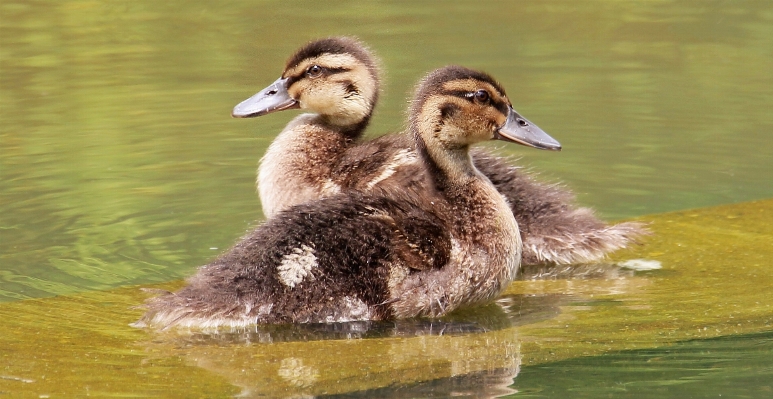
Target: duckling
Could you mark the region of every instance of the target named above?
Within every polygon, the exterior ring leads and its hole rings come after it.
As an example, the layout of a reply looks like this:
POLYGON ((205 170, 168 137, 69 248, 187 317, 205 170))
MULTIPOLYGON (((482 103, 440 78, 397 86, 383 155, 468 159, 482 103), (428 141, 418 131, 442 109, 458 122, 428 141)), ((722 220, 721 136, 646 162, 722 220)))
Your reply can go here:
POLYGON ((488 179, 475 168, 468 153, 470 145, 486 140, 499 139, 539 147, 540 143, 521 125, 502 87, 488 75, 461 67, 452 66, 433 71, 420 82, 410 108, 408 126, 419 162, 426 165, 425 182, 432 190, 423 201, 411 196, 397 198, 350 191, 294 206, 280 212, 244 237, 231 249, 198 272, 182 290, 149 300, 147 313, 134 325, 168 327, 176 325, 195 328, 236 327, 266 323, 319 323, 441 316, 459 307, 486 302, 498 295, 516 276, 520 261, 522 245, 517 224, 507 203, 488 179))
MULTIPOLYGON (((333 37, 310 42, 295 53, 288 61, 280 78, 263 90, 234 107, 232 115, 239 118, 253 117, 287 109, 300 108, 314 112, 298 116, 286 126, 269 147, 260 163, 258 174, 258 188, 265 216, 270 217, 291 206, 350 190, 386 195, 414 194, 421 197, 426 189, 423 185, 424 175, 414 143, 407 133, 387 135, 368 141, 360 140, 371 118, 379 95, 379 65, 373 53, 355 38, 333 37)), ((573 194, 559 186, 539 183, 519 167, 483 149, 474 149, 472 153, 476 167, 487 176, 508 201, 521 230, 524 245, 523 264, 567 264, 599 261, 610 252, 627 246, 647 231, 637 222, 608 225, 597 218, 591 209, 575 206, 573 194)), ((519 123, 527 125, 535 137, 544 133, 518 114, 519 123)), ((537 144, 542 148, 558 150, 561 146, 553 139, 537 144)))

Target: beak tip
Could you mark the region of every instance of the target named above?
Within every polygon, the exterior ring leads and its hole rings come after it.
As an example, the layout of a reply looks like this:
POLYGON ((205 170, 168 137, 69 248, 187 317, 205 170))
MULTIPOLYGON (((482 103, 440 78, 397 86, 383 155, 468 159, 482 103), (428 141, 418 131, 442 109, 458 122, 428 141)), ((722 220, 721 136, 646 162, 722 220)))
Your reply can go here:
POLYGON ((556 142, 554 143, 552 143, 545 147, 545 149, 549 150, 556 151, 560 152, 562 150, 562 146, 560 143, 556 142))

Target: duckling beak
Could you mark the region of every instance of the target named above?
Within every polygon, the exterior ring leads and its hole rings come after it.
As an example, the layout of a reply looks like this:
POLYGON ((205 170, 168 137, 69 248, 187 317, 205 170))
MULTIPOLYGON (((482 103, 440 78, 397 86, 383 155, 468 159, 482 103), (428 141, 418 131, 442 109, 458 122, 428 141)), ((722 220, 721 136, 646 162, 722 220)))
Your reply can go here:
POLYGON ((495 131, 494 138, 540 149, 560 151, 561 147, 560 143, 531 122, 524 118, 510 106, 507 119, 504 125, 495 131))
POLYGON ((289 109, 300 108, 299 102, 291 97, 288 92, 287 88, 288 78, 280 78, 256 94, 235 106, 232 112, 232 116, 236 118, 244 118, 255 117, 278 111, 289 109))

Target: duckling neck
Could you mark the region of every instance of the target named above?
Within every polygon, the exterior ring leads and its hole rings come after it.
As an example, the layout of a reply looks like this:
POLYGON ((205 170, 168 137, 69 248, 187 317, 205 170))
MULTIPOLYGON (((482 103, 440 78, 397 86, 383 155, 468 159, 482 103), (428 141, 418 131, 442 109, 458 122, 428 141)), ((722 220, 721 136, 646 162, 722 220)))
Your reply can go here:
MULTIPOLYGON (((451 186, 462 186, 476 179, 485 178, 474 166, 470 157, 468 145, 452 145, 434 140, 430 143, 427 143, 424 137, 418 132, 414 130, 414 136, 416 141, 417 151, 429 169, 430 175, 438 189, 443 190, 451 186)), ((441 130, 439 134, 444 134, 441 130)))
MULTIPOLYGON (((417 150, 429 169, 429 173, 446 201, 447 207, 443 211, 451 222, 449 229, 458 248, 452 257, 458 260, 452 267, 448 284, 448 298, 462 298, 472 302, 489 300, 500 292, 515 278, 520 264, 522 244, 517 223, 506 201, 489 180, 474 167, 469 154, 469 145, 457 146, 447 143, 434 142, 426 143, 422 136, 416 135, 417 150), (474 282, 474 289, 470 289, 470 281, 474 282)), ((428 139, 448 136, 438 134, 429 135, 428 139)))
POLYGON ((362 134, 362 130, 352 126, 350 130, 343 130, 328 123, 318 114, 302 114, 289 123, 270 145, 260 162, 258 173, 258 188, 265 217, 270 217, 286 208, 340 192, 341 187, 332 178, 332 169, 345 151, 362 134))
POLYGON ((321 123, 330 127, 330 130, 335 132, 352 140, 357 140, 361 138, 371 119, 372 113, 368 113, 363 116, 357 116, 325 115, 317 115, 318 118, 321 123))
MULTIPOLYGON (((434 130, 438 134, 421 134, 414 128, 414 132, 417 150, 429 170, 429 175, 434 182, 438 190, 442 192, 451 207, 460 210, 481 210, 480 214, 474 216, 477 222, 495 221, 498 229, 504 234, 519 236, 517 224, 507 203, 488 178, 475 168, 469 153, 469 145, 441 140, 437 137, 460 137, 464 132, 451 132, 443 130, 454 128, 442 126, 434 130)), ((467 230, 464 226, 470 220, 463 218, 458 218, 462 223, 457 230, 464 235, 467 230)))
POLYGON ((354 139, 361 137, 371 118, 378 99, 377 86, 374 92, 370 97, 363 96, 358 91, 357 95, 351 95, 330 104, 323 102, 315 105, 314 110, 319 113, 318 117, 321 122, 328 125, 335 131, 354 139))

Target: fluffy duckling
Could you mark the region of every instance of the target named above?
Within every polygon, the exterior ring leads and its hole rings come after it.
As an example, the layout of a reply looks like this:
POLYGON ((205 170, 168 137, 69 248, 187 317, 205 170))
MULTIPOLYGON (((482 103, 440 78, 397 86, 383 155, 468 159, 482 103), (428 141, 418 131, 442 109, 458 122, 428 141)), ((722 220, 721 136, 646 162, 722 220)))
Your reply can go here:
MULTIPOLYGON (((288 207, 345 191, 354 190, 386 196, 412 194, 421 198, 427 189, 423 185, 425 171, 409 134, 386 135, 371 141, 360 140, 373 112, 379 93, 379 72, 377 60, 363 44, 352 38, 334 37, 311 42, 296 52, 288 61, 280 78, 265 89, 236 106, 233 111, 233 117, 253 117, 285 109, 300 108, 314 112, 300 115, 290 122, 269 147, 259 166, 258 187, 264 213, 268 218, 288 207)), ((646 231, 637 222, 608 225, 597 218, 591 209, 576 206, 571 193, 557 186, 539 183, 518 167, 482 149, 472 152, 475 166, 487 176, 508 201, 521 230, 524 245, 523 264, 564 264, 599 261, 609 252, 625 247, 646 231)), ((519 114, 517 119, 528 128, 536 140, 546 140, 536 143, 539 148, 560 149, 560 145, 519 114)))
POLYGON ((182 290, 149 300, 147 313, 136 325, 166 327, 175 325, 200 328, 225 326, 236 327, 265 323, 302 323, 377 320, 423 316, 438 317, 461 306, 485 302, 495 297, 515 278, 521 258, 521 243, 517 224, 505 200, 471 162, 468 146, 484 140, 499 139, 540 146, 520 124, 502 88, 488 75, 460 67, 447 67, 432 72, 418 86, 409 114, 409 129, 415 141, 416 154, 428 170, 426 183, 433 189, 426 201, 417 201, 411 196, 399 199, 350 191, 292 207, 279 213, 247 235, 234 247, 210 264, 202 267, 182 290))

